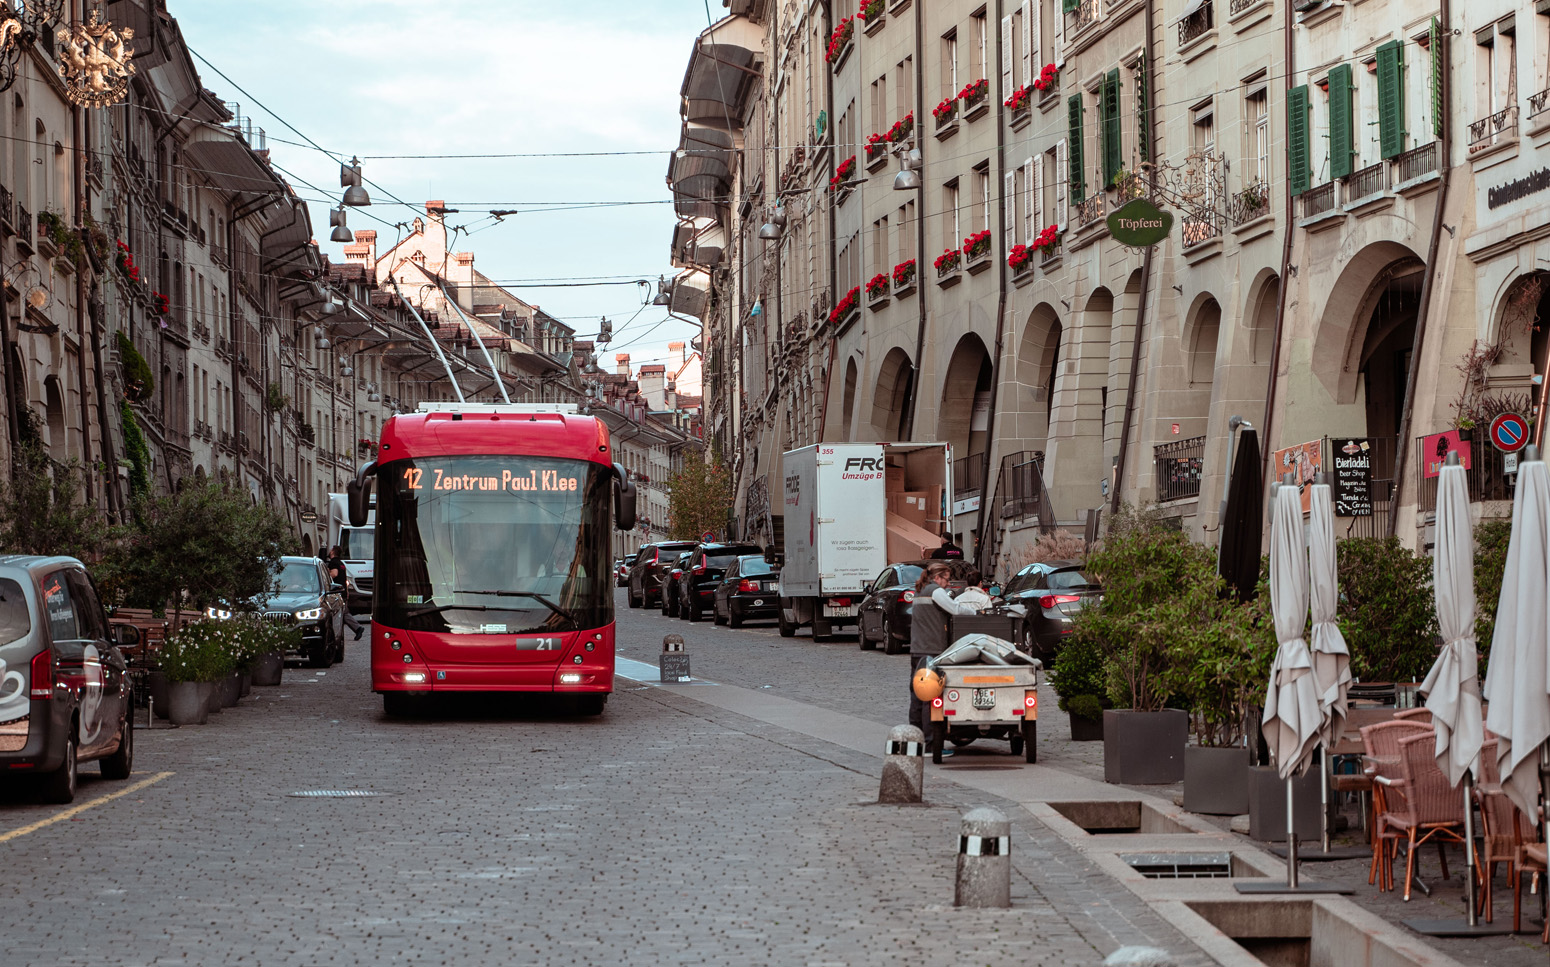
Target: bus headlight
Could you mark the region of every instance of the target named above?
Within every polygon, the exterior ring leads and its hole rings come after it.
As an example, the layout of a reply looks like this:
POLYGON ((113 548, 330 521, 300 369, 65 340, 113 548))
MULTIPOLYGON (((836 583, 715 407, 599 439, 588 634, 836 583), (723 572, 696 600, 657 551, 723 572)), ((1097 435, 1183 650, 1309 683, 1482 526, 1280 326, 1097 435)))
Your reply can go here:
POLYGON ((423 684, 426 680, 426 674, 422 672, 411 672, 403 674, 403 681, 408 684, 423 684))
POLYGON ((580 684, 582 679, 581 673, 561 673, 560 678, 561 684, 580 684))
POLYGON ((302 621, 315 620, 319 619, 321 615, 321 607, 295 612, 295 618, 302 621))

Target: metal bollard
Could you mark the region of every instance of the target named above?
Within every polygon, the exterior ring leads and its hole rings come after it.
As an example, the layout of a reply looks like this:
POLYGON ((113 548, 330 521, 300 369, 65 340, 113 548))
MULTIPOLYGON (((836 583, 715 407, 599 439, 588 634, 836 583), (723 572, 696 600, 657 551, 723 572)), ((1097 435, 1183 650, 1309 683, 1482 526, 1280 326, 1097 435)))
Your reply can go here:
POLYGON ((689 655, 686 651, 683 636, 676 634, 664 635, 662 651, 659 663, 659 677, 661 682, 666 683, 687 682, 691 680, 690 663, 689 655))
POLYGON ((984 908, 1010 908, 1010 823, 1002 813, 990 807, 978 807, 965 814, 962 819, 956 872, 954 906, 984 908))
POLYGON ((1103 962, 1103 967, 1177 967, 1177 962, 1169 952, 1158 948, 1139 946, 1127 946, 1118 949, 1109 955, 1103 962))
POLYGON ((923 799, 924 736, 919 728, 909 725, 902 725, 891 728, 885 748, 885 756, 878 802, 883 803, 920 803, 923 799))

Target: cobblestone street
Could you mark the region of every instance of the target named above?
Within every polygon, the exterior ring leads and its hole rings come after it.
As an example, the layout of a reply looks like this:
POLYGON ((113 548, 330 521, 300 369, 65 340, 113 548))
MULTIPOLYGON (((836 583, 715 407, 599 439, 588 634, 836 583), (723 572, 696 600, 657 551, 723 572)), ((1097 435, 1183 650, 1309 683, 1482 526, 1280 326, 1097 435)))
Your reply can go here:
MULTIPOLYGON (((13 793, 0 808, 0 833, 19 886, 0 895, 7 965, 404 964, 1096 964, 1122 943, 1160 945, 1191 966, 1221 962, 1086 850, 998 789, 1035 774, 1058 786, 1088 751, 1070 751, 1054 718, 1043 736, 1040 766, 1025 766, 998 743, 971 746, 942 767, 928 767, 927 806, 875 806, 880 745, 866 736, 812 737, 824 714, 841 711, 884 727, 901 718, 904 660, 756 629, 732 631, 620 609, 621 657, 652 662, 665 632, 685 634, 696 674, 722 685, 659 686, 624 679, 601 720, 573 718, 557 708, 519 701, 459 701, 422 720, 388 721, 367 687, 363 647, 328 672, 289 668, 283 686, 262 690, 201 726, 140 732, 136 774, 128 787, 86 776, 70 816, 13 793), (952 876, 959 815, 982 803, 999 808, 1013 820, 1013 911, 955 911, 952 876), (746 689, 808 710, 808 724, 788 727, 724 707, 746 689), (39 900, 92 912, 90 927, 43 914, 39 900), (347 799, 295 797, 312 790, 361 790, 375 795, 347 799)), ((1474 963, 1543 963, 1526 957, 1458 958, 1474 963)))

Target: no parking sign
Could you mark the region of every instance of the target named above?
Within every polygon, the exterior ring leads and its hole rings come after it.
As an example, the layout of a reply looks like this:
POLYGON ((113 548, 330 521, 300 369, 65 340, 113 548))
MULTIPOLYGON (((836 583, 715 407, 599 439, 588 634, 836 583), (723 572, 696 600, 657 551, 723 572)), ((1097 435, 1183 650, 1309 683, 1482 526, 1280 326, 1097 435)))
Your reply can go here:
POLYGON ((1508 454, 1518 453, 1529 441, 1529 430, 1528 421, 1521 415, 1509 412, 1501 414, 1494 418, 1489 427, 1490 442, 1499 450, 1508 454))

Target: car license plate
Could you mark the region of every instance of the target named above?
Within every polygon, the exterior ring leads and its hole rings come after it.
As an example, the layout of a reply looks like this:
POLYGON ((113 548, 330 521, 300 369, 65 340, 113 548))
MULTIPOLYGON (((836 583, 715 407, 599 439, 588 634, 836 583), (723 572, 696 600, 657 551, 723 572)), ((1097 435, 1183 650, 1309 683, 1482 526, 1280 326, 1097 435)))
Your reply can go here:
POLYGON ((977 688, 973 690, 972 705, 974 709, 993 709, 996 705, 996 690, 992 688, 977 688))
POLYGON ((854 617, 857 613, 857 605, 841 606, 834 606, 824 605, 824 615, 827 617, 854 617))

